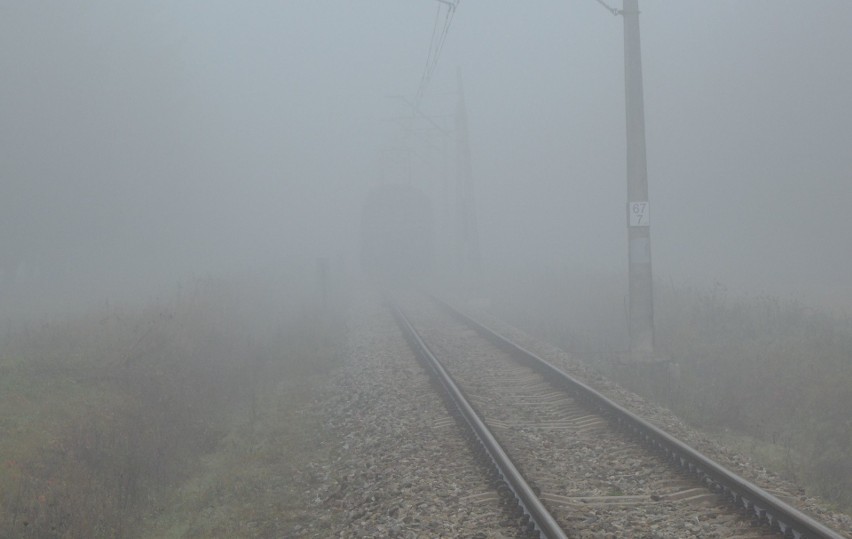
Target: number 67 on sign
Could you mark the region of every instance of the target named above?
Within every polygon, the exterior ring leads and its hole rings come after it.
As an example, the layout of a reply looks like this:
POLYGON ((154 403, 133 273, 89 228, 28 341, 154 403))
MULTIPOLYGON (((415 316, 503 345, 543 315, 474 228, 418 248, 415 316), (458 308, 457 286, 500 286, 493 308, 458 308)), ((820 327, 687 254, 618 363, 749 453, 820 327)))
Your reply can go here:
POLYGON ((638 201, 634 202, 629 202, 628 205, 629 227, 646 227, 650 226, 650 209, 649 202, 645 201, 638 201))

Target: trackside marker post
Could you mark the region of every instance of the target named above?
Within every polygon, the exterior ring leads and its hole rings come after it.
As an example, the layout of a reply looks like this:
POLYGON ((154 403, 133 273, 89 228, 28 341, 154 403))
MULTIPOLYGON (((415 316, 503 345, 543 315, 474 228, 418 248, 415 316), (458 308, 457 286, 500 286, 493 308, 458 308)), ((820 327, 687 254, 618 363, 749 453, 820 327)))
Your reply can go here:
POLYGON ((628 322, 630 346, 630 362, 635 363, 655 361, 654 338, 652 274, 650 236, 650 207, 648 194, 643 87, 638 0, 624 0, 622 14, 624 21, 625 74, 627 155, 628 244, 629 294, 628 322))

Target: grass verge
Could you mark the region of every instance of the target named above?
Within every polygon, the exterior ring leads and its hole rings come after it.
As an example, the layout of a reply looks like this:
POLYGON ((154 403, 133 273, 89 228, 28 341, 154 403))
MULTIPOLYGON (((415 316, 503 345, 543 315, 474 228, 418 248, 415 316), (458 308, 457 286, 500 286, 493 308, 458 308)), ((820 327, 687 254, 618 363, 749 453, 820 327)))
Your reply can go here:
MULTIPOLYGON (((232 499, 249 500, 254 477, 268 482, 279 470, 264 474, 278 458, 277 447, 295 455, 311 440, 301 411, 315 382, 335 364, 340 324, 305 303, 266 296, 262 302, 222 282, 205 282, 173 301, 140 308, 110 308, 94 313, 32 324, 3 336, 0 351, 0 538, 131 537, 162 537, 146 531, 181 507, 194 508, 202 498, 209 506, 219 493, 233 493, 232 499)), ((199 527, 186 514, 180 523, 160 529, 181 537, 250 537, 257 533, 199 527)), ((251 510, 248 505, 221 519, 253 530, 251 510)), ((204 526, 218 520, 206 517, 204 526)))

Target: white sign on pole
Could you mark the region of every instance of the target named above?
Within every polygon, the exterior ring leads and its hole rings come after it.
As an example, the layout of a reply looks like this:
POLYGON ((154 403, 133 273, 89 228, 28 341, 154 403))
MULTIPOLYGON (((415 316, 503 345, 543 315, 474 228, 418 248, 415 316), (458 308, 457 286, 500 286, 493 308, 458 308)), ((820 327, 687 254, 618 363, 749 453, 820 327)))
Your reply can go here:
POLYGON ((645 201, 638 201, 634 202, 629 202, 628 206, 629 222, 629 227, 646 227, 650 226, 650 211, 649 202, 645 201))

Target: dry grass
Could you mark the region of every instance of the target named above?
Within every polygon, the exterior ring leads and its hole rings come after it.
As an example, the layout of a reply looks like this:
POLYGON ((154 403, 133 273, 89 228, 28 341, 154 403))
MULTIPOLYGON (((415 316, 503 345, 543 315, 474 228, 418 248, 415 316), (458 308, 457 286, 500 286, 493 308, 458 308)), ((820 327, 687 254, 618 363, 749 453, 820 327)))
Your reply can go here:
POLYGON ((216 451, 205 457, 198 472, 181 485, 169 508, 149 521, 143 536, 152 538, 217 539, 268 537, 288 537, 291 530, 311 517, 308 494, 311 478, 306 472, 312 462, 325 459, 327 436, 319 419, 311 409, 311 404, 321 391, 323 378, 298 376, 293 381, 298 387, 285 383, 264 397, 265 405, 260 406, 257 418, 249 423, 238 417, 227 435, 221 441, 216 451))
MULTIPOLYGON (((320 317, 304 302, 275 302, 276 309, 259 308, 264 303, 222 284, 209 282, 196 285, 193 291, 174 301, 136 309, 113 308, 94 314, 43 322, 6 336, 0 349, 0 538, 133 537, 141 534, 154 517, 181 500, 177 488, 222 459, 221 448, 237 439, 252 447, 252 433, 268 415, 270 406, 299 401, 297 388, 332 365, 336 346, 328 316, 320 317)), ((223 463, 234 468, 233 476, 218 476, 216 490, 240 489, 242 468, 224 459, 223 463)), ((260 452, 253 448, 251 462, 263 466, 260 452)))

